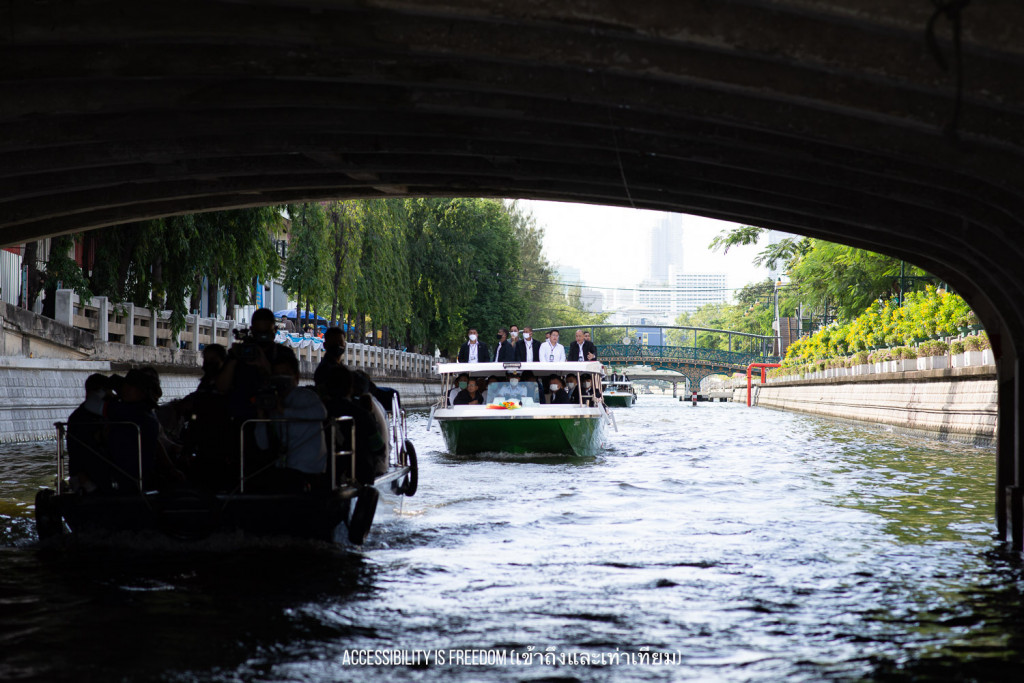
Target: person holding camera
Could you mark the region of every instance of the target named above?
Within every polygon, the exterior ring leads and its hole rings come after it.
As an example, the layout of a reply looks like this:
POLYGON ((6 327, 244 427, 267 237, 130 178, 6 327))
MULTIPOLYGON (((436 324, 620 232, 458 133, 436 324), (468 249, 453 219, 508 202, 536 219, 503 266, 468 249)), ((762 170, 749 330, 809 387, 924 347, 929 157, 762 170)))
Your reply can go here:
POLYGON ((230 415, 237 419, 248 419, 256 416, 253 400, 257 393, 266 386, 270 378, 272 364, 298 362, 292 349, 274 341, 276 330, 273 312, 264 307, 253 312, 248 332, 228 350, 228 357, 216 379, 216 391, 227 396, 230 415))

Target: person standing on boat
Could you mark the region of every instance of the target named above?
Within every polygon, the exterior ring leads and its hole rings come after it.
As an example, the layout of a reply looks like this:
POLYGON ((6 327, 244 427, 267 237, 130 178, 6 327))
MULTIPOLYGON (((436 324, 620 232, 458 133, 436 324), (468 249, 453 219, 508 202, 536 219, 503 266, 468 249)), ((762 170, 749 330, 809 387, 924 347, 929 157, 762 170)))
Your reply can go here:
POLYGON ((585 339, 583 330, 579 329, 575 331, 575 341, 571 344, 567 360, 571 362, 582 361, 592 361, 596 359, 596 348, 593 343, 585 339))
POLYGON ((540 361, 545 362, 566 362, 565 348, 558 343, 559 335, 559 330, 551 330, 548 342, 542 345, 540 361))
POLYGON ((474 363, 489 362, 491 359, 489 348, 485 342, 478 341, 478 333, 476 328, 469 328, 468 333, 468 341, 462 345, 457 358, 457 362, 462 363, 474 363))
POLYGON ((540 353, 543 343, 538 340, 533 339, 533 331, 531 327, 527 326, 523 328, 523 339, 515 345, 515 360, 521 362, 536 362, 540 360, 540 353))
POLYGON ((483 397, 479 390, 476 379, 469 379, 467 383, 467 388, 460 390, 453 402, 454 405, 484 405, 483 397))
POLYGON ((514 348, 512 344, 508 339, 508 329, 503 327, 498 330, 497 336, 498 342, 494 358, 494 362, 514 362, 514 348))

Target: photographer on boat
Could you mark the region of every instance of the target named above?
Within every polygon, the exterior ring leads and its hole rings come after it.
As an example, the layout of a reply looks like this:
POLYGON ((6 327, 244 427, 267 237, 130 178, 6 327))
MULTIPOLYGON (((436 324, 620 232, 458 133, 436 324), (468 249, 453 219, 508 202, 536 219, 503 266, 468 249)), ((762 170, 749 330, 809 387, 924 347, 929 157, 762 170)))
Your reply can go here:
POLYGON ((343 330, 339 327, 334 326, 327 329, 324 335, 323 350, 323 356, 314 373, 314 384, 319 388, 325 383, 330 368, 342 365, 346 347, 346 343, 343 330))
POLYGON ((272 364, 298 362, 291 348, 275 342, 275 321, 272 310, 261 308, 253 313, 248 333, 235 343, 228 352, 228 358, 217 377, 216 391, 226 395, 231 416, 236 419, 243 420, 255 417, 256 411, 254 400, 257 394, 268 385, 272 364))

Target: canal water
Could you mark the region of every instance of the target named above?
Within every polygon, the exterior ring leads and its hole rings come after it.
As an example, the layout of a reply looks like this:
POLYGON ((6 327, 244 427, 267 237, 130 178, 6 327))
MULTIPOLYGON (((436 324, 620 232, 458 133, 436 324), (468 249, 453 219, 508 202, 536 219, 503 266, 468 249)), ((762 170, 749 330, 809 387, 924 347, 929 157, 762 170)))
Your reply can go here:
POLYGON ((390 508, 361 552, 301 543, 253 543, 237 538, 213 539, 189 553, 144 538, 91 548, 71 543, 37 544, 30 519, 32 494, 51 478, 52 443, 5 446, 0 460, 0 680, 368 681, 880 681, 1017 680, 1024 657, 1024 582, 1019 564, 1001 550, 993 538, 994 452, 734 404, 703 404, 695 408, 667 397, 643 396, 635 408, 615 410, 619 432, 607 431, 605 452, 584 460, 500 456, 448 457, 436 425, 428 432, 426 415, 412 415, 409 427, 421 457, 418 495, 390 508))

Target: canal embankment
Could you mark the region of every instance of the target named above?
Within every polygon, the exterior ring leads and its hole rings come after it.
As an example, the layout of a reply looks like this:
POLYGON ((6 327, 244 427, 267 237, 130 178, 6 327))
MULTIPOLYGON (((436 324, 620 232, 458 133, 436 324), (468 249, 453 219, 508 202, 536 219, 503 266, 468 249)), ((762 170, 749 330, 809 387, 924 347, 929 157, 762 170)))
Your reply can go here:
MULTIPOLYGON (((753 402, 757 407, 796 412, 847 421, 885 426, 899 432, 989 447, 995 444, 997 420, 997 384, 994 364, 896 372, 878 372, 845 376, 772 378, 770 372, 767 384, 759 386, 757 377, 753 379, 753 402)), ((730 381, 733 402, 747 402, 746 379, 730 381)))

